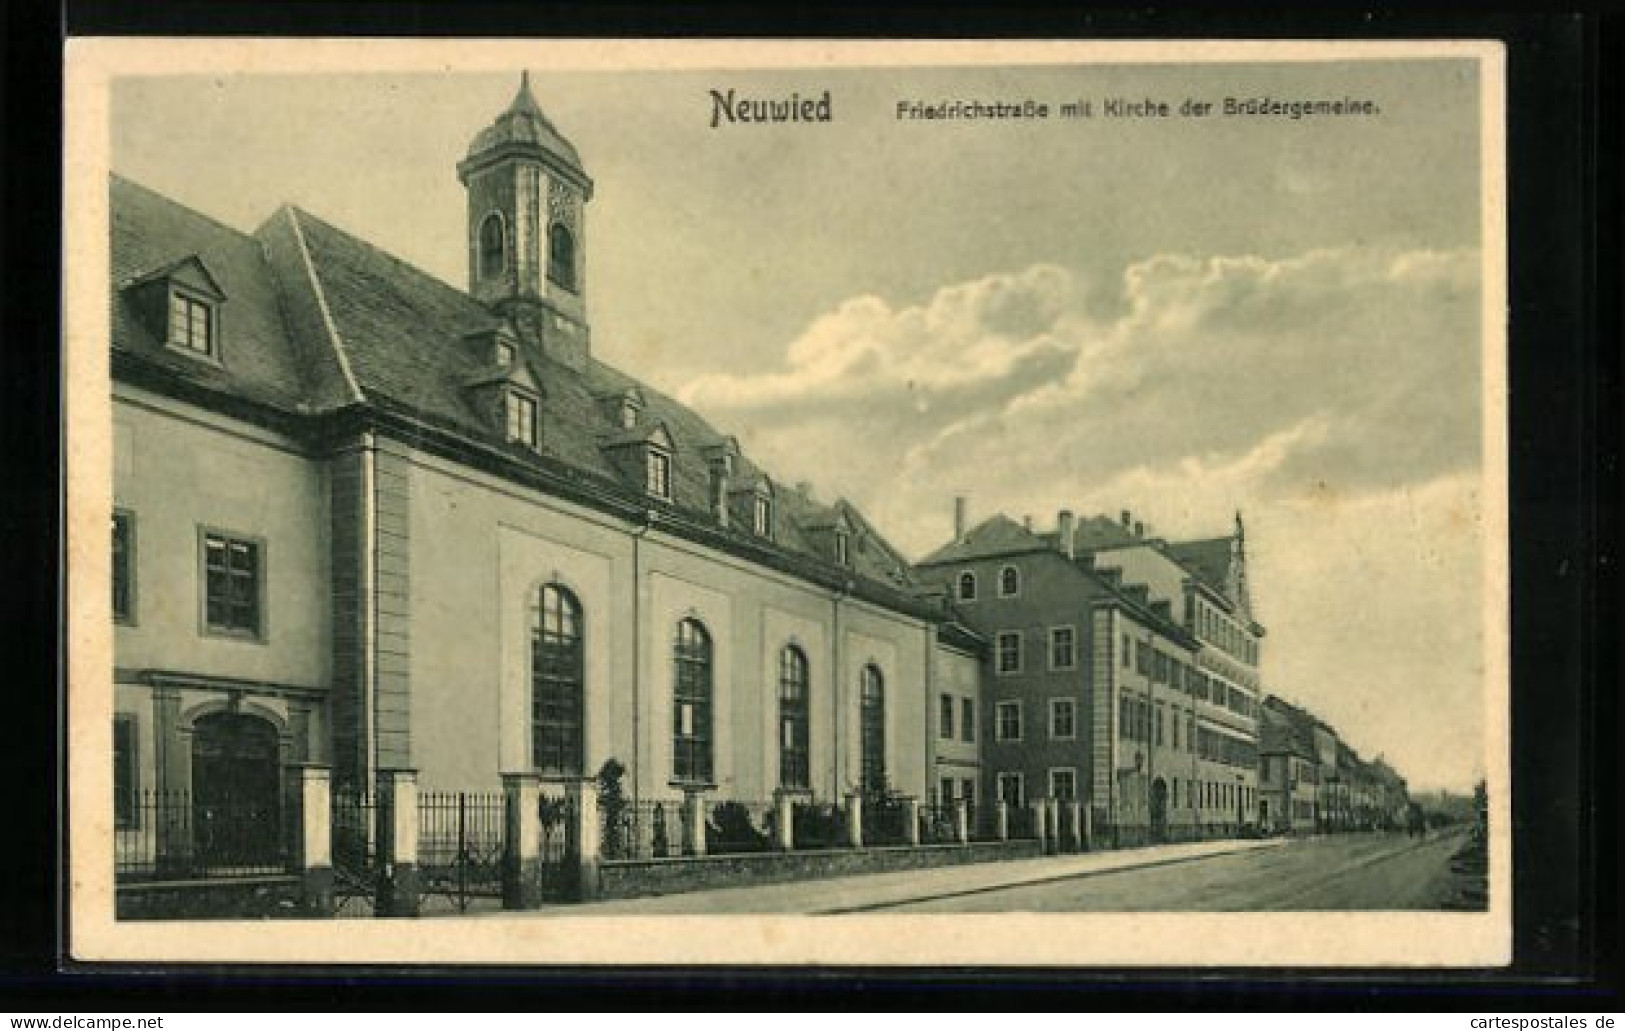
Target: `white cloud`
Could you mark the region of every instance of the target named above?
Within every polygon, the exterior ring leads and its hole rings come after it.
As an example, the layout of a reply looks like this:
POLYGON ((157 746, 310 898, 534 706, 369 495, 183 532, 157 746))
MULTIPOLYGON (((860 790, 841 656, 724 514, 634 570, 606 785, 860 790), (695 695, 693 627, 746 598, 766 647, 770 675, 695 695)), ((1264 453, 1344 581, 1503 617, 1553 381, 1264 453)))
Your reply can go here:
POLYGON ((1478 509, 1480 343, 1477 253, 1347 248, 1286 257, 1158 255, 1123 269, 1115 304, 1098 305, 1099 285, 1053 265, 943 288, 924 304, 898 308, 877 297, 854 298, 814 322, 787 350, 784 368, 761 376, 720 375, 694 381, 684 397, 722 425, 738 428, 748 450, 772 471, 853 499, 904 552, 920 555, 947 539, 953 493, 971 493, 973 516, 1032 513, 1046 527, 1063 505, 1083 514, 1131 508, 1161 535, 1202 536, 1227 532, 1234 510, 1245 510, 1255 545, 1258 605, 1272 629, 1268 652, 1286 690, 1346 725, 1358 745, 1388 752, 1424 783, 1457 782, 1479 767, 1478 509), (1430 753, 1413 695, 1433 694, 1459 741, 1430 753))

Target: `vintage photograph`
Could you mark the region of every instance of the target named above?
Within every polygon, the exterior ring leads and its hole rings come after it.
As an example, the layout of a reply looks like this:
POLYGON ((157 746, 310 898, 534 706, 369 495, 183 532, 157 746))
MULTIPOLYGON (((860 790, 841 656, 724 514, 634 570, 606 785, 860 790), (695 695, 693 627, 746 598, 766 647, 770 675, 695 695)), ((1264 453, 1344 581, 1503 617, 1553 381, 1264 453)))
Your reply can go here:
POLYGON ((1057 963, 1493 965, 1510 957, 1501 55, 1479 44, 982 44, 420 43, 79 40, 69 49, 68 340, 74 641, 71 668, 74 933, 82 958, 769 962, 1032 962, 1053 946, 1057 963))

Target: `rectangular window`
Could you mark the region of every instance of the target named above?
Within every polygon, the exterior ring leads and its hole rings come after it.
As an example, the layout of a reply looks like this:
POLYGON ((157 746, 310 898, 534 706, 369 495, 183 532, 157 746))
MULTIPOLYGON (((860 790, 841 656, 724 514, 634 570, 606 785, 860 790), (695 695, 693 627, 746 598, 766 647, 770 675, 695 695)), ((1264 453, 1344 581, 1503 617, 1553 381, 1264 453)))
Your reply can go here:
POLYGON ((1022 634, 1018 631, 1008 631, 997 634, 997 651, 998 673, 1020 673, 1022 666, 1022 634))
POLYGON ((1013 808, 1019 808, 1025 805, 1024 786, 1024 776, 1020 773, 1000 773, 997 777, 999 800, 1013 808))
POLYGON ((1172 737, 1172 747, 1176 750, 1181 749, 1181 730, 1182 718, 1179 710, 1176 706, 1173 712, 1171 731, 1172 737))
POLYGON ((652 449, 647 452, 647 490, 653 496, 665 499, 671 499, 670 456, 664 452, 652 449))
POLYGON ((1155 713, 1155 744, 1160 747, 1164 742, 1164 732, 1165 714, 1163 704, 1159 702, 1156 706, 1155 713))
POLYGON ((962 778, 960 784, 960 797, 970 805, 974 806, 976 799, 976 782, 974 778, 962 778))
POLYGON ((1073 699, 1050 699, 1050 738, 1061 740, 1069 740, 1075 738, 1075 712, 1073 699))
POLYGON ((135 607, 135 551, 134 518, 130 513, 116 510, 113 514, 112 531, 112 614, 116 623, 130 623, 134 621, 135 607))
POLYGON ((967 742, 972 742, 976 740, 975 726, 976 710, 975 701, 971 699, 961 699, 961 722, 960 726, 961 740, 967 742))
POLYGON ((537 405, 535 400, 525 395, 512 391, 505 394, 507 440, 534 449, 537 445, 537 405))
POLYGON ((1143 642, 1136 642, 1136 671, 1141 674, 1147 674, 1151 673, 1152 653, 1151 646, 1143 642))
POLYGON ((955 710, 953 696, 946 694, 941 694, 939 700, 939 736, 944 739, 952 739, 954 735, 954 714, 955 710))
POLYGON ((1050 669, 1055 670, 1070 670, 1076 667, 1075 642, 1075 632, 1072 626, 1050 628, 1050 669))
POLYGON ((753 530, 759 536, 767 537, 771 535, 772 518, 771 507, 771 501, 766 497, 758 496, 754 498, 753 511, 753 530))
POLYGON ((1049 797, 1062 802, 1071 802, 1076 800, 1076 772, 1074 768, 1058 768, 1049 770, 1049 797))
POLYGON ((1019 741, 1022 737, 1022 707, 1019 701, 998 702, 996 709, 997 735, 999 741, 1019 741))
POLYGON ((1127 669, 1131 667, 1131 649, 1130 640, 1127 635, 1123 635, 1122 640, 1121 660, 1123 668, 1127 669))
POLYGON ((257 541, 206 530, 202 535, 205 582, 205 627, 212 632, 259 636, 262 631, 261 597, 263 588, 261 545, 257 541))
POLYGON ((205 356, 214 356, 211 311, 209 305, 178 292, 170 292, 170 304, 168 344, 205 356))
POLYGON ((955 780, 951 777, 943 777, 939 779, 938 796, 938 805, 952 805, 955 800, 955 780))
POLYGON ((138 757, 135 719, 129 716, 115 716, 113 729, 114 787, 114 805, 115 827, 121 829, 132 828, 137 825, 138 757))

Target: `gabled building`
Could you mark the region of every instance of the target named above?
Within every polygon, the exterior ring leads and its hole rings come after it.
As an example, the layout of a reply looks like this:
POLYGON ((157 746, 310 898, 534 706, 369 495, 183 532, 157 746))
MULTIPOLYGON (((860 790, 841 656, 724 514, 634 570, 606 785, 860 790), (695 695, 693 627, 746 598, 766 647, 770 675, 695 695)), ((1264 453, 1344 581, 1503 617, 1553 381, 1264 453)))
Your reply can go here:
POLYGON ((427 790, 493 790, 505 772, 580 779, 619 759, 634 799, 704 790, 726 799, 765 800, 782 787, 830 799, 877 782, 923 797, 934 784, 932 659, 940 644, 975 652, 965 635, 940 636, 941 607, 921 597, 908 565, 852 505, 780 483, 702 416, 597 358, 589 315, 588 215, 594 185, 577 151, 541 111, 526 82, 455 168, 467 192, 468 284, 452 286, 302 209, 286 206, 246 234, 118 176, 111 181, 117 784, 120 823, 136 820, 135 799, 144 788, 274 800, 288 763, 329 763, 338 786, 367 787, 384 770, 414 770, 427 790))
POLYGON ((918 576, 948 593, 966 622, 990 643, 984 680, 983 759, 988 797, 1018 804, 1041 798, 1084 801, 1095 825, 1123 843, 1233 833, 1255 820, 1257 755, 1249 693, 1229 691, 1230 681, 1205 673, 1200 658, 1205 645, 1190 614, 1207 588, 1190 583, 1197 575, 1131 529, 1100 518, 1077 522, 1070 511, 1060 512, 1054 532, 1038 532, 1001 514, 967 528, 962 503, 956 508, 955 539, 918 563, 918 576))
POLYGON ((1263 703, 1260 722, 1259 758, 1260 823, 1274 833, 1312 834, 1317 827, 1316 810, 1319 797, 1317 757, 1314 740, 1314 719, 1310 714, 1278 697, 1268 696, 1263 703))

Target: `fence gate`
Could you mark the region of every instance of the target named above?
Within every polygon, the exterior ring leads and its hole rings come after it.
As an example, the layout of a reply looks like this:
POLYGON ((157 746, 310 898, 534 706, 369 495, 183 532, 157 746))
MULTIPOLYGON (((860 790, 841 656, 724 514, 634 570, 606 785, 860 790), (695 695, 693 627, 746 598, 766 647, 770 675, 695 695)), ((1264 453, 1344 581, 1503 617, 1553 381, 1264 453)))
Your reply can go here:
POLYGON ((578 829, 573 800, 565 795, 551 796, 543 794, 539 799, 540 846, 538 851, 541 870, 542 893, 544 901, 553 902, 570 901, 579 897, 577 856, 579 852, 576 836, 578 829))
POLYGON ((506 825, 503 793, 427 793, 419 796, 419 840, 418 865, 422 883, 420 912, 426 914, 500 908, 501 902, 506 825))
POLYGON ((341 917, 366 917, 374 915, 379 876, 377 845, 376 796, 363 792, 340 789, 333 792, 331 809, 332 825, 332 862, 334 877, 334 913, 341 917))

